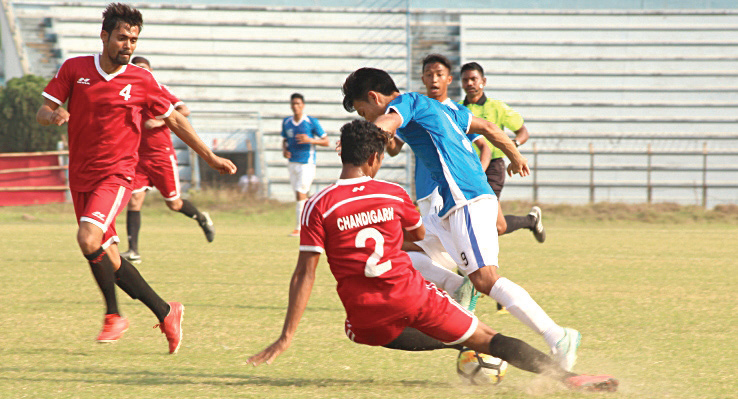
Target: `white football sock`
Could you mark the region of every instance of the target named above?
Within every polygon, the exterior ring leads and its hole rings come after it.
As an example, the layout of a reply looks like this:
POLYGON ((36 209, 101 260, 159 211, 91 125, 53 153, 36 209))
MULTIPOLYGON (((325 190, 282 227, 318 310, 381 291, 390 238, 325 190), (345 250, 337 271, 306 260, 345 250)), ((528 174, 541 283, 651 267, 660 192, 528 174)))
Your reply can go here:
POLYGON ((564 329, 556 324, 532 298, 525 289, 508 279, 503 277, 497 280, 490 292, 489 296, 506 308, 510 313, 530 328, 542 335, 544 339, 550 348, 554 348, 556 344, 565 334, 564 329))
POLYGON ((452 294, 463 284, 463 277, 443 267, 434 261, 424 253, 415 251, 407 251, 410 257, 414 268, 419 271, 426 280, 432 282, 439 288, 451 294, 452 294))
POLYGON ((301 222, 300 224, 301 216, 302 212, 307 199, 303 200, 301 200, 296 202, 296 218, 297 222, 295 230, 300 230, 301 228, 301 222))

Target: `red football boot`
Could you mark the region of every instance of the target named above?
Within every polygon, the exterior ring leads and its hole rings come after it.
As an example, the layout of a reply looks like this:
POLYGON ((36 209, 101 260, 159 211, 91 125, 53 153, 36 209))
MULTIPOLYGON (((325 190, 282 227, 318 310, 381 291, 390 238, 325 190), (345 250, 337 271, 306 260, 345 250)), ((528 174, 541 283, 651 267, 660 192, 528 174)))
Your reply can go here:
POLYGON ((155 327, 159 327, 162 333, 164 333, 169 343, 169 354, 176 354, 181 343, 182 337, 182 332, 181 325, 184 313, 184 306, 178 302, 169 302, 170 307, 170 311, 162 323, 156 325, 155 327))
POLYGON ((103 327, 96 340, 101 343, 109 343, 117 341, 128 328, 129 327, 129 323, 127 319, 122 317, 118 314, 106 314, 103 327))

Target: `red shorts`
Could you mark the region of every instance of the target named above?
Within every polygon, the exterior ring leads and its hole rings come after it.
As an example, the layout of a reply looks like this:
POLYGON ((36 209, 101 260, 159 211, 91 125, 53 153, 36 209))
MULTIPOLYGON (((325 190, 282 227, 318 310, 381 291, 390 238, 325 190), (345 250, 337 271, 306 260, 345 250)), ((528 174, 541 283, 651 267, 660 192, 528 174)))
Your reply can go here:
POLYGON ((159 153, 148 155, 140 160, 136 168, 136 174, 133 183, 133 192, 136 193, 145 191, 155 187, 161 193, 165 200, 170 201, 177 200, 180 196, 180 182, 176 156, 173 150, 171 153, 159 153))
POLYGON ((121 185, 119 178, 111 178, 102 181, 93 191, 85 192, 81 192, 71 191, 71 194, 78 223, 85 222, 91 223, 100 228, 103 232, 102 247, 106 248, 114 242, 120 242, 115 229, 115 220, 120 211, 127 203, 131 195, 131 191, 128 187, 121 185))
POLYGON ((353 342, 374 346, 382 346, 388 344, 398 337, 405 328, 412 327, 424 333, 429 336, 449 344, 456 344, 466 341, 476 329, 478 322, 476 316, 464 309, 444 292, 440 290, 432 283, 425 281, 426 289, 431 291, 426 300, 417 311, 403 317, 370 327, 353 327, 350 320, 346 318, 345 327, 345 333, 353 342))

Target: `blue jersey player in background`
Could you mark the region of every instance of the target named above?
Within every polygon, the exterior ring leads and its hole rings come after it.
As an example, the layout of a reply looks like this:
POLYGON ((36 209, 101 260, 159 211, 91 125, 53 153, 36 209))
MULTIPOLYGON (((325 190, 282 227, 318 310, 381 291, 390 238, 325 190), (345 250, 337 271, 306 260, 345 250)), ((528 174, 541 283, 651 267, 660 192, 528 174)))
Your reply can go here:
POLYGON ((423 220, 428 234, 434 235, 439 246, 443 247, 457 264, 460 270, 468 276, 477 290, 487 294, 507 308, 512 315, 542 336, 551 349, 553 355, 566 370, 572 370, 581 337, 578 331, 557 325, 521 286, 498 274, 498 246, 496 225, 489 220, 496 220, 498 207, 496 197, 486 181, 486 176, 466 134, 470 132, 482 134, 509 157, 508 174, 529 175, 530 171, 526 160, 518 151, 511 139, 493 123, 473 116, 466 110, 455 110, 418 93, 401 94, 387 71, 371 68, 361 68, 349 75, 342 88, 344 96, 343 103, 345 109, 350 112, 356 110, 359 115, 395 136, 386 149, 391 156, 398 154, 403 144, 407 143, 438 185, 439 191, 444 203, 440 211, 423 220))
POLYGON ((316 169, 316 162, 315 145, 329 146, 329 141, 325 132, 317 119, 304 114, 305 101, 302 95, 294 92, 291 96, 291 108, 293 113, 293 117, 288 117, 283 120, 281 134, 283 138, 283 156, 289 160, 288 167, 291 185, 296 194, 296 227, 290 236, 299 236, 300 230, 300 217, 314 178, 316 169))

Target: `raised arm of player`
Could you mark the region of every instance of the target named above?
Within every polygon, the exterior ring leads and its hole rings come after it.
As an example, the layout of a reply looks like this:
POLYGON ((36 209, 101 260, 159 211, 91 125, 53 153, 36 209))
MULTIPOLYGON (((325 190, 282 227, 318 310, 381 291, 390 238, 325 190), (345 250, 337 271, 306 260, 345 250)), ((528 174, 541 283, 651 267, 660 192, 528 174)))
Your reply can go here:
POLYGON ((198 136, 190 124, 186 117, 174 109, 169 116, 163 119, 172 132, 173 132, 209 164, 213 169, 217 170, 222 174, 234 174, 238 168, 229 160, 218 156, 213 153, 198 136))
POLYGON ((247 360, 247 364, 251 364, 255 366, 265 362, 270 365, 273 360, 289 347, 294 336, 300 320, 306 308, 315 280, 315 274, 320 254, 319 252, 300 251, 298 261, 290 283, 288 308, 281 335, 276 341, 260 352, 252 356, 247 360))
POLYGON ((399 154, 404 144, 404 142, 395 136, 396 129, 400 127, 402 123, 402 118, 397 112, 389 112, 391 113, 384 114, 378 117, 373 123, 385 131, 390 133, 392 137, 386 147, 386 152, 391 156, 395 156, 399 154))
POLYGON ((499 127, 493 123, 477 117, 472 117, 470 132, 481 134, 487 138, 493 145, 503 151, 507 156, 510 161, 507 169, 510 176, 514 174, 520 174, 520 176, 526 176, 530 174, 530 170, 526 158, 522 156, 513 142, 499 127))
POLYGON ((58 104, 48 99, 44 99, 44 102, 37 112, 36 119, 39 124, 45 126, 52 124, 60 126, 69 121, 69 112, 58 104))

